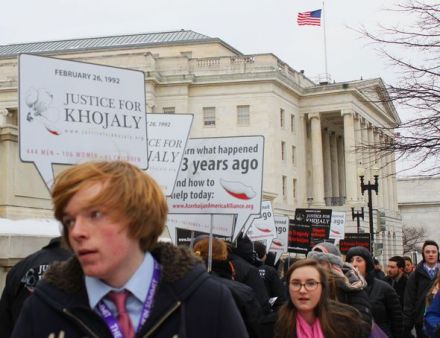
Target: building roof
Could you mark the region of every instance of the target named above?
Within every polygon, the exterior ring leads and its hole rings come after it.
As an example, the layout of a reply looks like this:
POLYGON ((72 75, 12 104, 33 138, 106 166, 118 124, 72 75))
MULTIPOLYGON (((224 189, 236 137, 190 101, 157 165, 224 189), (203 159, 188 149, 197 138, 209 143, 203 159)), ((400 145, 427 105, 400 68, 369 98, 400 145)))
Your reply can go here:
POLYGON ((21 53, 47 53, 73 51, 102 49, 126 47, 137 47, 172 44, 182 44, 206 42, 219 42, 238 54, 242 54, 218 38, 214 38, 189 30, 181 30, 179 31, 162 32, 138 34, 115 36, 99 37, 76 39, 15 44, 7 45, 0 45, 0 57, 14 56, 21 53))

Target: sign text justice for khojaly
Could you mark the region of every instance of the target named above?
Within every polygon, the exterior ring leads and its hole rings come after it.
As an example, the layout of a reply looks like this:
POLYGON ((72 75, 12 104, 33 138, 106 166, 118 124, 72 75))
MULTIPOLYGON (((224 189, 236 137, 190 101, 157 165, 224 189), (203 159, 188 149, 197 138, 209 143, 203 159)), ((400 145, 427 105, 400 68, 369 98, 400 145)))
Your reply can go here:
POLYGON ((22 161, 34 163, 49 189, 53 181, 53 173, 52 164, 73 164, 90 160, 126 160, 144 169, 148 168, 144 78, 144 73, 139 71, 23 54, 19 56, 19 104, 20 110, 19 131, 20 157, 22 161))

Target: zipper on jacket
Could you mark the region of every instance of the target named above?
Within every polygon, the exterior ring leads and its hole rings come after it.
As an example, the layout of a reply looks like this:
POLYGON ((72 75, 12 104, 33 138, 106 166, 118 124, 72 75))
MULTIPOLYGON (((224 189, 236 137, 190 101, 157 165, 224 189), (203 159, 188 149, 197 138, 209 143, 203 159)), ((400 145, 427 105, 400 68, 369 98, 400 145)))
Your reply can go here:
POLYGON ((77 317, 70 312, 65 308, 63 308, 63 312, 69 317, 73 319, 75 321, 87 331, 91 336, 95 338, 99 338, 99 336, 94 333, 86 324, 77 317))
POLYGON ((178 302, 167 312, 161 317, 158 321, 143 337, 144 338, 146 338, 152 335, 163 323, 167 318, 181 306, 181 302, 180 301, 176 301, 178 302))

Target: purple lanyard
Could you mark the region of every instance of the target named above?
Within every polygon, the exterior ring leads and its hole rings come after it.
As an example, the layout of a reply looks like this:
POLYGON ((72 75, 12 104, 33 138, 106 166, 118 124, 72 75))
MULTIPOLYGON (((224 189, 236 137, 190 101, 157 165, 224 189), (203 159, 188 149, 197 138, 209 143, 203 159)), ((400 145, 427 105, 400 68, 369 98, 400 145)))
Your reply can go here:
MULTIPOLYGON (((160 267, 156 260, 154 260, 154 265, 152 278, 148 292, 146 298, 144 302, 142 311, 138 326, 136 331, 137 333, 148 318, 150 314, 152 309, 154 296, 159 282, 160 276, 160 267)), ((101 316, 104 320, 111 331, 114 338, 124 338, 118 322, 111 312, 107 305, 101 300, 98 304, 97 308, 101 316)))

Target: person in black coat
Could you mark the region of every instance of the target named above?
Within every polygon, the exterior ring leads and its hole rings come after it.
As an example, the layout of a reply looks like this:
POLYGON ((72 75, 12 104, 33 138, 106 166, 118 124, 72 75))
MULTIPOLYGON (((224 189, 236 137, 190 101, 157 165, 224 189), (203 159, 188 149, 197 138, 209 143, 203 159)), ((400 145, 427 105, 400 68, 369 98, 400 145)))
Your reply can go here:
POLYGON ((403 311, 404 299, 404 294, 407 282, 407 278, 404 271, 405 263, 404 259, 400 256, 394 256, 389 259, 387 269, 387 275, 385 281, 391 285, 395 290, 399 298, 400 303, 403 311))
POLYGON ((439 251, 438 244, 430 239, 424 242, 422 249, 422 255, 423 259, 416 267, 415 271, 409 276, 405 290, 403 315, 404 321, 404 337, 412 337, 411 332, 414 326, 418 338, 423 338, 427 337, 423 331, 423 316, 425 312, 425 300, 430 289, 433 285, 440 266, 439 257, 439 251))
POLYGON ((258 267, 260 276, 264 281, 265 286, 269 296, 269 298, 276 299, 271 307, 276 309, 283 304, 286 300, 287 290, 279 277, 276 269, 272 266, 267 265, 266 262, 267 255, 266 252, 266 247, 263 243, 256 241, 258 242, 254 242, 254 250, 256 251, 258 260, 262 263, 258 267))
MULTIPOLYGON (((234 279, 231 263, 228 258, 228 253, 226 244, 223 240, 216 238, 212 238, 212 269, 211 274, 231 291, 238 308, 248 331, 250 338, 262 338, 262 327, 261 323, 263 319, 263 311, 257 299, 254 291, 248 286, 235 280, 234 279)), ((208 264, 209 237, 198 240, 196 239, 193 249, 196 255, 202 257, 206 264, 208 264)))
POLYGON ((38 281, 42 279, 43 275, 52 263, 59 261, 63 261, 71 257, 72 253, 63 242, 61 237, 57 237, 50 240, 48 244, 39 250, 24 258, 19 262, 8 272, 4 289, 0 301, 0 338, 9 338, 20 313, 24 302, 32 293, 38 281))
MULTIPOLYGON (((245 327, 229 290, 207 273, 204 264, 187 249, 167 243, 157 243, 150 253, 162 266, 161 275, 150 316, 137 333, 135 337, 182 337, 186 338, 229 337, 239 338, 248 336, 245 327)), ((53 265, 48 271, 43 279, 37 286, 33 295, 24 306, 22 313, 12 334, 12 338, 35 337, 61 337, 64 331, 64 337, 90 337, 109 338, 113 337, 104 320, 90 308, 81 265, 75 257, 67 261, 53 265)))
POLYGON ((109 338, 114 336, 137 337, 189 337, 194 338, 217 337, 248 337, 245 326, 229 290, 208 274, 202 260, 187 249, 157 242, 163 232, 168 211, 167 202, 160 186, 146 173, 134 165, 124 161, 84 162, 70 167, 56 177, 52 191, 55 218, 63 224, 63 235, 75 255, 70 260, 51 266, 24 305, 11 338, 36 337, 92 337, 109 338))
POLYGON ((236 247, 232 247, 231 252, 229 252, 229 258, 232 263, 234 268, 235 280, 245 284, 252 288, 256 294, 257 299, 262 307, 265 314, 271 312, 269 301, 269 297, 263 280, 260 276, 259 270, 252 264, 255 264, 256 254, 253 249, 253 245, 248 236, 240 234, 237 240, 236 247))
POLYGON ((367 282, 367 286, 366 290, 371 304, 373 318, 376 324, 391 338, 398 338, 402 337, 403 328, 402 319, 402 311, 400 306, 399 299, 394 289, 384 281, 375 278, 373 257, 367 249, 363 247, 354 247, 349 249, 346 256, 346 260, 352 264, 365 278, 367 282))

